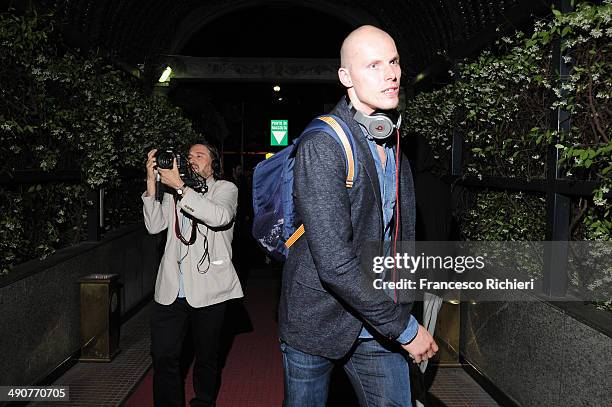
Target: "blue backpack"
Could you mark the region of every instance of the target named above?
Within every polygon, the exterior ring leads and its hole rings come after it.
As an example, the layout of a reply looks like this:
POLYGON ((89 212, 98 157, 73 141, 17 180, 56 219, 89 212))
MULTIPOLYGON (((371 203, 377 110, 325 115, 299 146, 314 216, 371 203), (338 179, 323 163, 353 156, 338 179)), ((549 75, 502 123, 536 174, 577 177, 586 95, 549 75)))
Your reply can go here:
POLYGON ((315 132, 323 132, 334 138, 344 149, 347 170, 346 187, 352 188, 355 176, 356 161, 353 153, 355 149, 353 136, 343 120, 334 115, 328 114, 313 119, 298 138, 290 145, 269 158, 259 163, 255 168, 253 176, 253 201, 254 215, 252 231, 253 236, 265 251, 276 260, 282 261, 286 259, 290 247, 304 232, 304 225, 299 226, 295 224, 295 212, 293 198, 293 170, 296 152, 301 139, 307 134, 315 132))

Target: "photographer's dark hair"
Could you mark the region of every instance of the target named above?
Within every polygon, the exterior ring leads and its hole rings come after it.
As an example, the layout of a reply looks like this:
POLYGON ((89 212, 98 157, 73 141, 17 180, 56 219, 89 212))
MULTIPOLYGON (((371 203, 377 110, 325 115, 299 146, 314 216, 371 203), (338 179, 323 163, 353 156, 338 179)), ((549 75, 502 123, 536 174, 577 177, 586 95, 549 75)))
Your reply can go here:
POLYGON ((221 179, 222 173, 221 165, 220 160, 220 155, 218 149, 206 140, 202 140, 194 144, 200 144, 206 147, 210 153, 212 161, 211 165, 213 172, 213 176, 215 180, 221 179))

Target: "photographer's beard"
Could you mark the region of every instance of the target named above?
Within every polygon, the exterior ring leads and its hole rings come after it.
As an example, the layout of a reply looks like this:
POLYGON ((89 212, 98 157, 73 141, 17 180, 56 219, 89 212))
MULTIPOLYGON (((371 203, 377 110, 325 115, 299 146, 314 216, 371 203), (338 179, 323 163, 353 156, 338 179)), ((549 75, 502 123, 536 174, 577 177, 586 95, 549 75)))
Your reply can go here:
POLYGON ((206 180, 208 180, 213 177, 213 172, 212 167, 210 163, 206 164, 202 167, 201 168, 198 164, 192 163, 191 166, 192 170, 201 177, 206 180))

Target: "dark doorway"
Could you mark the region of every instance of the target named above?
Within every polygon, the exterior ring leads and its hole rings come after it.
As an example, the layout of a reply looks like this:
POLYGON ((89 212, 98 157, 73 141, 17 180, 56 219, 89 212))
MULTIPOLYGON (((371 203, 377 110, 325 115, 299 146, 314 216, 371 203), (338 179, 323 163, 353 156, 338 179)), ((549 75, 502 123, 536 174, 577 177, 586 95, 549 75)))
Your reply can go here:
POLYGON ((270 120, 288 119, 289 127, 289 142, 296 137, 314 116, 327 112, 339 99, 344 92, 340 85, 332 84, 262 83, 198 82, 185 82, 176 84, 169 96, 172 101, 183 108, 198 130, 207 138, 220 145, 224 152, 224 166, 227 171, 238 163, 243 152, 245 170, 251 169, 265 157, 265 152, 275 152, 281 148, 270 146, 270 120), (280 91, 273 91, 274 85, 280 85, 280 91))

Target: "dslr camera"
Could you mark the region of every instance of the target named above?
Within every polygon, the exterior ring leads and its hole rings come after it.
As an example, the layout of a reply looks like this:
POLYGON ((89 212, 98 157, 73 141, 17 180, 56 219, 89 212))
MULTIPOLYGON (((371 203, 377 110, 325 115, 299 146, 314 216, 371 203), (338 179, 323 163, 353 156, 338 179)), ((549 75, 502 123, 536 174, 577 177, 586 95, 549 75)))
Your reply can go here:
MULTIPOLYGON (((155 155, 157 166, 157 168, 164 169, 173 169, 173 162, 175 158, 181 179, 184 181, 185 185, 199 193, 206 193, 208 189, 205 179, 195 172, 194 172, 189 163, 186 155, 176 153, 171 149, 166 150, 158 150, 155 155)), ((168 188, 162 185, 158 185, 158 191, 160 187, 168 188)))

